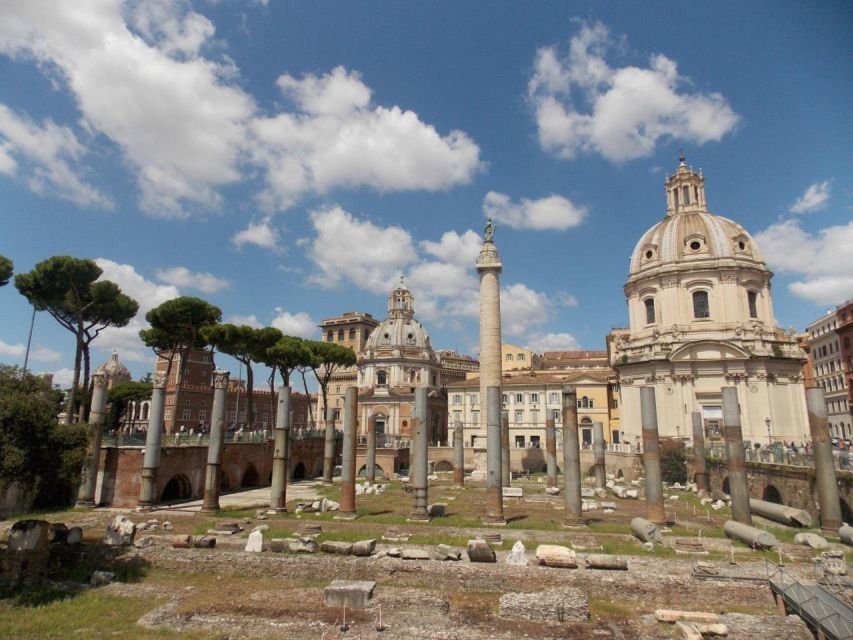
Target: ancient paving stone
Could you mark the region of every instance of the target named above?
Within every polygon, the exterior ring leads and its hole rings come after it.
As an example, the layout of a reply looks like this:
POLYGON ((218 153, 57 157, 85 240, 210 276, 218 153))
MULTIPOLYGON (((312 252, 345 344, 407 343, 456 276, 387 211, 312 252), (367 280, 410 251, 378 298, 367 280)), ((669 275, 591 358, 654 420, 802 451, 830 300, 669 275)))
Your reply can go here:
POLYGON ((496 563, 496 555, 494 549, 484 540, 474 539, 476 540, 469 540, 467 547, 467 554, 471 562, 496 563))
POLYGON ((518 540, 514 544, 510 552, 506 558, 506 564, 513 566, 528 566, 529 562, 526 553, 525 547, 522 541, 518 540))
POLYGON ((588 601, 586 595, 579 589, 571 587, 559 587, 538 592, 528 593, 517 593, 513 592, 502 595, 499 602, 499 616, 506 618, 542 621, 555 623, 576 622, 587 622, 589 618, 588 601))
POLYGON ((104 544, 111 546, 128 546, 133 544, 136 532, 136 526, 130 519, 123 515, 117 515, 107 527, 103 540, 104 544))
POLYGON ((320 546, 320 550, 325 553, 344 555, 348 555, 352 553, 353 545, 350 543, 339 541, 324 541, 320 546))
POLYGON ((94 571, 90 578, 90 585, 95 586, 100 586, 110 584, 115 579, 115 574, 111 572, 103 571, 94 571))
POLYGON ((565 547, 557 545, 539 545, 536 550, 536 557, 540 564, 550 567, 563 568, 577 568, 577 559, 574 551, 565 547))
POLYGON ((66 538, 66 542, 68 545, 72 545, 81 544, 83 537, 83 533, 82 528, 78 526, 73 527, 69 528, 66 538))
POLYGON ((324 589, 324 602, 326 606, 334 607, 365 608, 372 597, 376 583, 373 581, 353 581, 335 580, 324 589))
POLYGON ((376 540, 374 539, 364 540, 353 543, 352 550, 353 555, 361 557, 366 557, 372 555, 376 546, 376 540))
POLYGON ((263 534, 259 531, 252 531, 249 536, 244 550, 248 552, 260 553, 263 549, 263 534))
POLYGON ((48 544, 49 528, 49 523, 46 521, 29 519, 16 522, 12 527, 9 538, 8 547, 10 551, 30 552, 41 551, 45 550, 48 544))
POLYGON ((433 558, 440 561, 457 561, 461 559, 461 551, 440 543, 433 551, 433 558))
POLYGON ((422 549, 411 547, 407 547, 402 550, 401 558, 405 560, 429 560, 431 557, 429 551, 422 549))

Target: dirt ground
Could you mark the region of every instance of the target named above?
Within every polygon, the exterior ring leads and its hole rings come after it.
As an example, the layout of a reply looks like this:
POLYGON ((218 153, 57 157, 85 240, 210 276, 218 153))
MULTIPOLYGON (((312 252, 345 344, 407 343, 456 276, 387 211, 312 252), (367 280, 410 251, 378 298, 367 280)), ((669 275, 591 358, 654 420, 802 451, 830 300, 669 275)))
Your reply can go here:
MULTIPOLYGON (((41 518, 84 527, 84 543, 65 570, 83 581, 91 568, 120 569, 118 582, 88 591, 104 598, 137 604, 143 613, 135 619, 137 637, 216 638, 433 638, 437 639, 524 638, 678 638, 680 633, 671 625, 656 622, 652 613, 660 608, 720 613, 732 640, 780 637, 796 640, 812 637, 800 619, 780 616, 767 585, 742 579, 765 577, 770 566, 782 561, 789 573, 807 581, 817 578, 812 562, 820 553, 792 544, 795 530, 757 521, 780 539, 779 551, 757 552, 722 536, 728 509, 707 510, 692 495, 674 492, 678 500, 666 500, 671 526, 651 552, 630 534, 629 520, 645 513, 644 501, 606 498, 617 505, 613 512, 591 511, 585 528, 563 528, 562 498, 545 496, 543 483, 534 478, 522 485, 526 498, 505 501, 508 524, 500 529, 481 525, 485 491, 480 485, 457 490, 444 480, 430 486, 430 502, 445 504, 445 514, 425 524, 406 522, 412 496, 398 483, 390 483, 384 495, 357 496, 358 520, 334 520, 334 513, 296 515, 297 501, 290 502, 287 515, 265 517, 253 509, 209 515, 176 511, 151 515, 126 512, 137 523, 156 518, 157 530, 138 532, 136 537, 151 536, 153 545, 140 549, 129 547, 108 554, 100 544, 105 525, 119 512, 105 509, 39 514, 41 518), (573 623, 512 619, 499 615, 499 599, 504 593, 542 593, 565 587, 579 588, 588 600, 589 620, 573 623), (323 528, 316 541, 378 539, 374 557, 276 553, 268 550, 270 539, 298 535, 306 523, 323 528), (461 561, 405 560, 386 556, 388 549, 414 547, 432 551, 441 543, 464 551, 468 539, 497 532, 502 536, 495 564, 471 563, 463 552, 461 561), (334 579, 376 581, 375 593, 367 609, 346 611, 347 630, 342 631, 344 610, 324 605, 323 590, 334 579), (239 522, 245 531, 233 536, 218 536, 216 549, 172 549, 171 539, 177 533, 200 535, 227 522, 239 522), (579 569, 538 567, 534 550, 542 542, 577 549, 579 569), (627 572, 585 569, 586 553, 609 553, 627 558, 627 572), (251 554, 243 550, 249 530, 264 524, 265 551, 251 554), (523 541, 530 564, 526 567, 507 566, 505 560, 514 541, 523 541), (722 576, 710 581, 693 576, 697 561, 710 562, 722 576), (382 542, 382 534, 392 527, 411 535, 407 542, 382 542), (705 555, 686 555, 679 552, 685 539, 702 544, 705 555), (168 519, 174 530, 165 533, 161 525, 168 519)), ((0 620, 27 605, 0 599, 0 620)), ((339 487, 319 487, 317 492, 337 501, 339 487)), ((76 631, 71 619, 68 633, 76 631)))

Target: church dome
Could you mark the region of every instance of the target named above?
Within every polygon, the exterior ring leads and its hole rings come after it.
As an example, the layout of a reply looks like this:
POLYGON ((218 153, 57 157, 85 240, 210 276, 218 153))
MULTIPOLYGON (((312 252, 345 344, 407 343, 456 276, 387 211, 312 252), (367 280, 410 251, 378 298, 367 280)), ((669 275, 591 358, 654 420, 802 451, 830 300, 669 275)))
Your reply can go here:
POLYGON ((130 380, 131 374, 127 367, 119 360, 117 352, 114 350, 109 359, 98 367, 95 371, 95 373, 102 373, 111 378, 120 378, 124 377, 130 380))
POLYGON ((667 177, 665 184, 668 206, 666 217, 651 228, 637 242, 631 258, 630 269, 631 278, 677 266, 684 268, 724 260, 755 268, 766 270, 763 257, 751 236, 742 226, 727 218, 708 212, 705 199, 704 176, 686 165, 683 156, 675 174, 667 177))
POLYGON ((367 339, 365 349, 368 354, 374 354, 384 351, 394 351, 398 350, 402 353, 425 352, 430 355, 432 351, 430 338, 423 326, 414 318, 414 297, 410 290, 406 287, 402 279, 391 293, 388 299, 388 317, 375 328, 367 339))

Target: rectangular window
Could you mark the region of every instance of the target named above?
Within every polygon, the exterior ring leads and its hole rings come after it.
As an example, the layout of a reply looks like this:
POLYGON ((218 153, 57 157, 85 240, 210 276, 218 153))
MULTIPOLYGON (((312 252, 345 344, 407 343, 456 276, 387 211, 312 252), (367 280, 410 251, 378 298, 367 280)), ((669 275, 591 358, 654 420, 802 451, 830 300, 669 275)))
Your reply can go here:
POLYGON ((710 318, 709 299, 708 292, 703 290, 698 291, 694 291, 692 295, 693 300, 694 318, 699 319, 710 318))
POLYGON ((471 415, 472 415, 472 423, 477 424, 481 423, 480 422, 480 412, 478 411, 473 411, 471 415))
POLYGON ((164 413, 164 419, 166 420, 170 420, 172 416, 172 413, 170 409, 166 409, 164 413))
POLYGON ((526 359, 526 355, 522 353, 521 353, 517 355, 517 360, 520 361, 525 361, 526 359))
POLYGON ((532 393, 530 397, 531 401, 530 402, 535 404, 539 402, 539 394, 537 393, 532 393))
POLYGON ((516 394, 515 395, 515 403, 517 404, 521 404, 524 402, 524 398, 523 394, 519 393, 518 393, 516 394))
POLYGON ((505 359, 508 362, 513 361, 513 354, 506 354, 505 359))
POLYGON ((520 424, 523 423, 523 411, 521 410, 516 410, 514 416, 514 420, 516 424, 520 424))
POLYGON ((203 421, 207 419, 206 411, 204 410, 200 410, 198 414, 198 417, 199 421, 203 421))
POLYGON ((550 393, 549 396, 549 403, 555 404, 560 402, 560 394, 558 393, 550 393))
POLYGON ((561 421, 561 410, 555 409, 552 412, 552 418, 554 419, 555 423, 560 423, 561 421))
POLYGON ((453 404, 456 405, 461 405, 462 403, 462 395, 460 394, 455 394, 453 397, 453 404))
POLYGON ((462 417, 462 412, 460 411, 454 411, 453 414, 453 418, 454 422, 457 421, 461 421, 462 417))
POLYGON ((187 408, 183 410, 182 419, 185 420, 189 420, 191 417, 191 409, 187 408))
POLYGON ((478 394, 472 394, 470 395, 469 396, 469 405, 471 406, 475 406, 473 405, 478 404, 479 396, 478 394))
POLYGON ((750 318, 758 318, 757 303, 757 292, 753 291, 749 291, 747 295, 748 295, 748 300, 749 314, 750 318))
POLYGON ((515 436, 515 444, 516 448, 524 448, 525 444, 525 437, 522 435, 520 435, 515 436))
POLYGON ((535 435, 530 437, 530 446, 535 448, 539 448, 540 446, 540 436, 535 435))

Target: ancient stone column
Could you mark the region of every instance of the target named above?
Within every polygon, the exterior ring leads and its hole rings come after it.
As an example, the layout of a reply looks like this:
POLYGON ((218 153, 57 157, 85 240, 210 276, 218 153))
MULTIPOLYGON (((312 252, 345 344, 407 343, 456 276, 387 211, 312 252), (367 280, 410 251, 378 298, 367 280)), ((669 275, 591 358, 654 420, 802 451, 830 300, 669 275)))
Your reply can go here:
POLYGON ((501 435, 501 387, 489 386, 486 393, 487 427, 486 509, 484 522, 488 524, 505 524, 502 489, 502 458, 501 435))
POLYGON ((415 391, 415 415, 413 421, 413 434, 414 456, 412 467, 413 499, 409 520, 428 520, 428 458, 429 424, 428 389, 424 387, 418 387, 415 391))
POLYGON ((599 422, 593 422, 594 453, 594 471, 596 484, 596 488, 605 489, 606 481, 606 460, 603 423, 599 422))
POLYGON ((92 433, 88 451, 89 463, 83 469, 81 484, 78 491, 77 506, 86 507, 95 507, 95 495, 99 464, 107 395, 106 382, 106 377, 104 373, 96 372, 92 374, 93 390, 90 407, 89 423, 92 428, 92 433))
POLYGON ((502 411, 501 416, 501 466, 502 486, 511 486, 510 442, 509 429, 509 415, 507 411, 502 411))
POLYGON ((693 451, 694 453, 694 476, 698 494, 702 497, 709 495, 710 491, 709 476, 707 470, 704 437, 704 428, 701 412, 692 412, 693 451))
POLYGON ((355 496, 356 454, 356 432, 358 412, 358 388, 351 386, 346 389, 345 395, 341 486, 341 500, 339 518, 351 519, 356 517, 355 496))
POLYGON ((366 481, 371 484, 374 484, 376 480, 376 428, 375 419, 372 417, 367 420, 366 431, 366 481))
POLYGON ((731 507, 733 520, 748 525, 752 524, 749 493, 739 405, 736 387, 722 387, 722 406, 724 433, 728 460, 728 469, 729 491, 731 499, 731 507))
POLYGON ((453 438, 454 458, 454 485, 458 488, 464 488, 464 434, 462 420, 457 420, 454 424, 453 438))
POLYGON ((148 426, 141 478, 141 486, 138 510, 149 510, 160 501, 157 489, 157 476, 160 463, 162 434, 164 425, 165 391, 166 378, 164 372, 158 372, 154 374, 148 426))
POLYGON ((501 399, 502 364, 501 359, 500 277, 502 265, 499 253, 493 241, 495 227, 490 220, 485 229, 483 246, 476 260, 476 266, 480 281, 479 316, 480 342, 480 405, 486 409, 484 413, 487 435, 487 498, 485 522, 504 524, 502 493, 501 399))
POLYGON ((829 435, 824 390, 817 386, 806 389, 806 398, 810 430, 813 447, 816 480, 820 512, 821 528, 825 531, 837 532, 842 523, 842 516, 831 442, 829 435))
POLYGON ((568 527, 583 524, 581 488, 580 452, 578 430, 577 401, 576 387, 566 386, 562 390, 562 407, 564 474, 565 487, 564 494, 566 512, 565 523, 568 527))
POLYGON ((208 455, 202 511, 213 512, 220 510, 219 502, 222 456, 224 444, 227 387, 230 374, 226 371, 216 370, 213 375, 214 385, 213 403, 211 417, 211 428, 208 446, 208 455))
POLYGON ((289 439, 291 424, 291 386, 283 386, 279 388, 277 400, 277 409, 274 433, 274 446, 270 506, 269 513, 287 513, 287 482, 289 474, 289 439))
POLYGON ((324 451, 323 484, 332 484, 333 480, 335 445, 335 438, 334 409, 328 406, 325 410, 325 446, 324 451))
POLYGON ((640 391, 641 401, 641 414, 646 503, 647 507, 647 519, 656 524, 665 524, 666 520, 662 484, 661 460, 655 394, 655 389, 651 387, 641 387, 640 391))
POLYGON ((547 487, 557 487, 557 471, 556 448, 556 435, 555 422, 553 418, 548 418, 546 421, 546 459, 547 481, 547 487))

